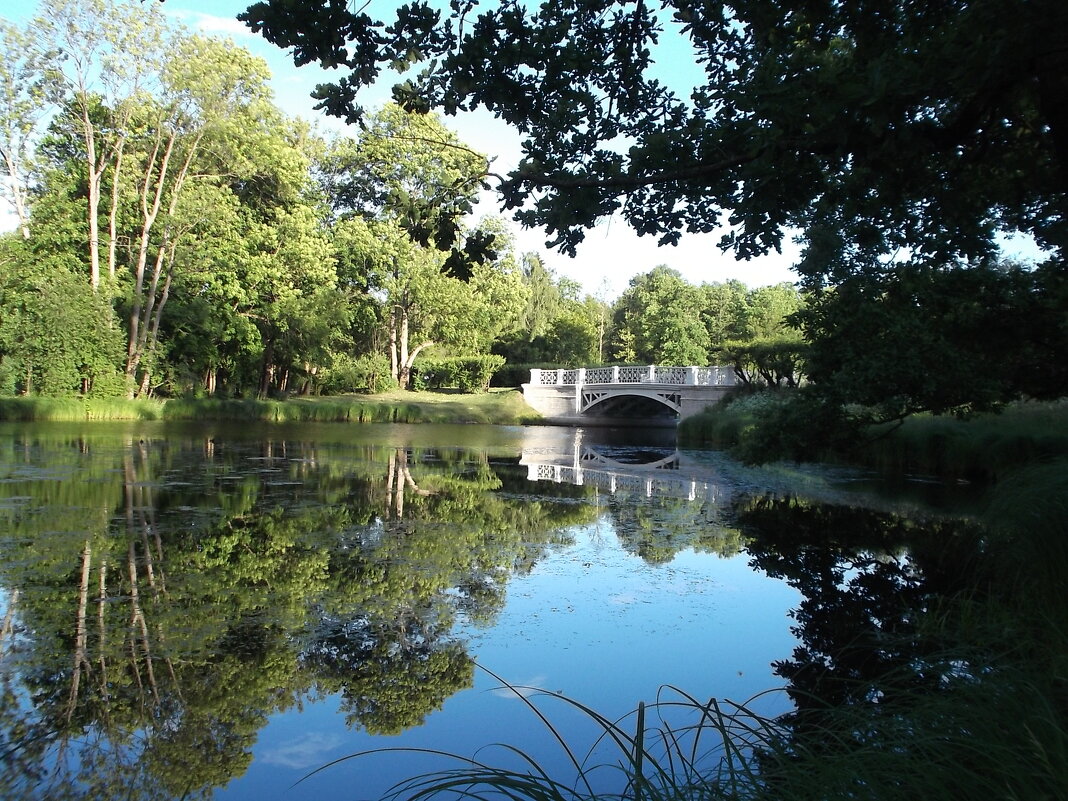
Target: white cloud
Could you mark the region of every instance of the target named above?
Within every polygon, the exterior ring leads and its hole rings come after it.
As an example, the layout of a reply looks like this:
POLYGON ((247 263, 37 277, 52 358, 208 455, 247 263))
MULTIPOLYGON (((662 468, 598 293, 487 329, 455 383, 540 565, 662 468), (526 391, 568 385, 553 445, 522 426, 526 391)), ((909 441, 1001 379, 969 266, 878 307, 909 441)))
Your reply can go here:
POLYGON ((328 761, 328 754, 342 743, 341 738, 335 735, 328 735, 312 732, 282 745, 265 749, 259 758, 263 762, 293 769, 304 769, 323 764, 328 761))
POLYGON ((255 36, 248 27, 234 17, 222 17, 202 12, 176 9, 165 11, 169 15, 178 20, 188 27, 205 34, 223 34, 235 37, 249 38, 255 36))
POLYGON ((537 675, 528 681, 496 688, 491 691, 494 695, 504 698, 509 698, 513 699, 522 698, 529 698, 545 691, 542 685, 546 682, 547 677, 543 675, 537 675))

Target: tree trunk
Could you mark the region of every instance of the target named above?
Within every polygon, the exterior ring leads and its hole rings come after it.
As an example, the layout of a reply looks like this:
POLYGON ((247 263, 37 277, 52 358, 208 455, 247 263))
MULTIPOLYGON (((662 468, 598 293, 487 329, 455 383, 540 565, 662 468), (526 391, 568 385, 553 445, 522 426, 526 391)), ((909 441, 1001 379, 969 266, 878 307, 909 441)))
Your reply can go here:
POLYGON ((111 199, 108 223, 108 259, 107 263, 109 280, 114 281, 116 274, 118 230, 118 209, 121 171, 123 162, 125 139, 121 139, 117 146, 112 176, 111 199))
POLYGON ((398 354, 397 331, 397 320, 396 307, 393 307, 390 312, 389 319, 389 343, 391 374, 394 380, 399 383, 400 375, 398 354))
POLYGON ((274 378, 276 368, 273 362, 274 344, 273 339, 269 339, 265 344, 261 373, 260 384, 258 393, 260 398, 266 398, 270 391, 274 378))
POLYGON ((411 375, 413 365, 415 360, 422 350, 434 344, 433 341, 424 341, 409 353, 402 364, 401 369, 401 374, 404 380, 402 387, 404 389, 410 389, 411 375))

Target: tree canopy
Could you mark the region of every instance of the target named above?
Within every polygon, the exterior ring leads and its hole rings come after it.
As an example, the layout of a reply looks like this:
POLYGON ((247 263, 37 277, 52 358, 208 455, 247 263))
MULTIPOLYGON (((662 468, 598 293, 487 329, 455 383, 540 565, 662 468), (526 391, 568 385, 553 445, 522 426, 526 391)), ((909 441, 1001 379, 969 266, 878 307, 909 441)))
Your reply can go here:
POLYGON ((799 269, 812 285, 837 280, 907 248, 914 258, 974 260, 994 255, 998 231, 1024 231, 1049 250, 1064 248, 1068 165, 1068 7, 1060 0, 963 0, 934 3, 889 3, 882 0, 813 3, 785 0, 648 4, 642 0, 584 0, 536 5, 510 0, 483 7, 472 0, 452 0, 446 12, 420 1, 398 5, 393 20, 374 20, 366 9, 328 0, 300 3, 262 0, 239 17, 269 40, 291 50, 297 65, 313 61, 350 70, 335 83, 318 87, 320 108, 353 122, 363 118, 356 92, 379 79, 385 69, 418 71, 393 89, 395 98, 408 109, 455 112, 484 107, 522 134, 524 159, 502 182, 502 196, 523 223, 544 226, 560 249, 572 253, 589 226, 604 215, 621 214, 638 232, 676 243, 682 231, 709 232, 726 227, 722 243, 744 259, 778 248, 789 229, 801 229, 806 246, 799 269), (691 89, 664 80, 665 68, 687 73, 692 62, 698 75, 691 89))

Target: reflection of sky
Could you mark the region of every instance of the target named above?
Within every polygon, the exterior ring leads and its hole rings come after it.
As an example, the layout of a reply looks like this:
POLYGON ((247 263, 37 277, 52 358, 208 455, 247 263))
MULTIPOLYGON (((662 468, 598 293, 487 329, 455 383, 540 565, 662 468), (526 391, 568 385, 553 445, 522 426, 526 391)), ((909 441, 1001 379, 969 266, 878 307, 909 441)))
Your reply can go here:
MULTIPOLYGON (((476 671, 475 687, 454 696, 423 725, 395 737, 376 738, 346 729, 334 698, 277 716, 260 732, 251 772, 217 793, 219 799, 263 799, 377 798, 394 783, 427 769, 458 766, 412 753, 363 756, 335 764, 291 788, 292 784, 315 768, 341 756, 375 748, 434 748, 503 765, 515 757, 493 744, 505 743, 524 750, 549 769, 567 770, 564 754, 526 702, 535 704, 582 754, 595 735, 582 715, 562 701, 540 695, 534 688, 561 693, 612 718, 625 716, 641 701, 654 702, 665 685, 672 685, 706 702, 710 696, 740 702, 784 683, 771 674, 770 661, 788 657, 794 644, 786 611, 797 604, 799 595, 786 585, 749 570, 746 556, 727 558, 684 551, 667 564, 653 567, 620 549, 611 521, 605 515, 593 524, 574 529, 575 545, 556 550, 529 573, 509 581, 507 605, 492 628, 468 630, 469 651, 477 662, 518 688, 510 692, 486 672, 476 671)), ((784 710, 786 701, 780 693, 760 699, 755 706, 766 715, 784 710)))

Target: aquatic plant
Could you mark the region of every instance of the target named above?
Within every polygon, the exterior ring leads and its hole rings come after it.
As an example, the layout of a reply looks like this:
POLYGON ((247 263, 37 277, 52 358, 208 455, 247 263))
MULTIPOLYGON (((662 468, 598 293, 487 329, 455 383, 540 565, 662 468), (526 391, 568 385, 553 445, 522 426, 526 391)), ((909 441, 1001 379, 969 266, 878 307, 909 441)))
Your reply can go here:
POLYGON ((579 701, 556 692, 508 683, 482 666, 504 689, 522 700, 564 754, 571 773, 566 777, 556 776, 532 754, 510 744, 496 745, 506 764, 494 764, 479 755, 470 757, 434 749, 414 748, 380 748, 347 755, 322 766, 303 777, 301 782, 342 762, 396 753, 445 759, 456 767, 420 774, 391 787, 382 801, 421 801, 439 796, 547 801, 587 801, 619 798, 634 801, 676 801, 680 799, 726 799, 753 797, 762 784, 758 767, 759 755, 782 739, 784 733, 774 718, 761 716, 753 708, 760 696, 745 703, 713 699, 702 702, 678 688, 666 685, 659 690, 655 703, 639 703, 635 710, 619 719, 611 719, 579 701), (537 702, 546 700, 562 704, 593 725, 593 742, 582 751, 537 702))

